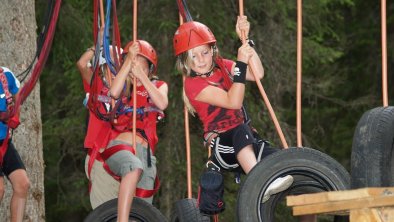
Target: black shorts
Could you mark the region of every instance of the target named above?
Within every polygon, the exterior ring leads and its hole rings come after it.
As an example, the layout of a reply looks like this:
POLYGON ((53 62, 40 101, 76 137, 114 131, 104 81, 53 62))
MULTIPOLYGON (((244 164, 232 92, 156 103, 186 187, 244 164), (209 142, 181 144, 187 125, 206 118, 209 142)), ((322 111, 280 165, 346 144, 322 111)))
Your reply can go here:
MULTIPOLYGON (((6 175, 7 177, 14 171, 18 169, 24 169, 25 171, 25 167, 23 163, 19 154, 15 148, 11 140, 9 140, 8 147, 8 148, 4 156, 3 163, 1 167, 0 168, 0 176, 2 176, 6 175)), ((3 142, 2 139, 1 141, 0 139, 0 146, 3 142)))
POLYGON ((239 151, 246 146, 254 143, 254 137, 250 127, 246 124, 240 124, 240 125, 232 129, 225 132, 219 134, 216 138, 211 141, 210 148, 212 149, 212 153, 211 160, 216 164, 227 170, 239 168, 239 165, 236 157, 239 151))
POLYGON ((257 132, 252 131, 251 127, 247 124, 242 124, 230 130, 223 133, 218 134, 218 136, 212 140, 209 147, 212 151, 212 155, 210 158, 214 163, 222 169, 233 171, 241 170, 236 157, 240 150, 248 145, 252 144, 255 155, 258 162, 260 161, 269 155, 279 150, 280 149, 271 147, 269 142, 261 139, 257 132))

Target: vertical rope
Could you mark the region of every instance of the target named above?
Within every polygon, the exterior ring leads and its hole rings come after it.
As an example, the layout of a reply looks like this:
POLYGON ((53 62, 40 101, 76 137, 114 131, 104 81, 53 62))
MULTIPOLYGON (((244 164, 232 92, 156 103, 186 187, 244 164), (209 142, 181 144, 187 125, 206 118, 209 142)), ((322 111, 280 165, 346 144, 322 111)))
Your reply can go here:
POLYGON ((386 0, 381 0, 381 31, 382 51, 382 86, 383 102, 383 106, 386 107, 388 106, 388 98, 387 69, 387 41, 386 22, 386 0))
MULTIPOLYGON (((185 104, 184 106, 184 114, 185 128, 186 150, 187 170, 187 188, 188 198, 191 199, 192 197, 192 180, 191 161, 191 153, 190 140, 189 123, 189 119, 188 110, 185 104)), ((181 26, 183 23, 183 18, 181 14, 179 16, 179 20, 181 26)), ((183 78, 183 84, 184 86, 185 77, 184 75, 183 78)))
POLYGON ((297 135, 297 147, 302 147, 302 123, 301 119, 302 109, 301 97, 302 83, 302 0, 297 0, 297 73, 296 94, 296 113, 297 135))
MULTIPOLYGON (((133 77, 133 114, 132 118, 133 122, 133 128, 132 132, 133 146, 136 147, 136 119, 137 109, 136 111, 137 105, 137 86, 136 88, 137 82, 136 77, 133 77)), ((137 0, 134 0, 133 3, 133 42, 136 42, 137 38, 137 0)))
MULTIPOLYGON (((187 180, 187 195, 190 200, 192 197, 192 182, 191 163, 190 140, 189 123, 189 119, 188 110, 185 104, 184 105, 184 118, 185 136, 186 150, 187 180)), ((186 5, 186 2, 183 0, 177 0, 178 7, 179 11, 179 22, 181 26, 184 22, 185 19, 188 23, 188 21, 192 21, 192 18, 190 14, 186 5)), ((183 76, 183 85, 184 87, 185 76, 183 76)))
MULTIPOLYGON (((260 81, 257 77, 256 70, 255 72, 256 68, 253 64, 249 66, 253 75, 254 75, 255 81, 257 85, 269 112, 271 118, 274 124, 281 141, 284 148, 288 148, 288 145, 285 138, 281 128, 275 114, 268 98, 262 85, 260 81)), ((243 16, 244 14, 243 0, 239 0, 239 10, 240 16, 243 16)), ((245 43, 246 39, 245 33, 242 33, 242 42, 245 43)))

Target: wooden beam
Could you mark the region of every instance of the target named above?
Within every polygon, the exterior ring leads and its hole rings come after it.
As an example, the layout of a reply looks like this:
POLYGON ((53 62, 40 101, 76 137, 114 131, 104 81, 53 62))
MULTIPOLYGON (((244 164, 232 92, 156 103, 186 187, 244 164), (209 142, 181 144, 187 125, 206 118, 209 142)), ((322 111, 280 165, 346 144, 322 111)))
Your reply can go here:
POLYGON ((299 215, 314 214, 334 212, 341 211, 346 211, 355 209, 368 208, 388 206, 394 206, 394 196, 378 196, 374 197, 370 197, 357 199, 338 201, 321 203, 311 205, 293 206, 293 215, 299 215))
POLYGON ((310 194, 306 194, 294 196, 287 196, 287 206, 292 206, 312 204, 322 203, 326 202, 339 201, 357 199, 376 196, 385 195, 390 195, 390 194, 394 195, 394 187, 386 187, 384 188, 381 187, 377 188, 363 188, 354 190, 338 191, 325 192, 310 194))

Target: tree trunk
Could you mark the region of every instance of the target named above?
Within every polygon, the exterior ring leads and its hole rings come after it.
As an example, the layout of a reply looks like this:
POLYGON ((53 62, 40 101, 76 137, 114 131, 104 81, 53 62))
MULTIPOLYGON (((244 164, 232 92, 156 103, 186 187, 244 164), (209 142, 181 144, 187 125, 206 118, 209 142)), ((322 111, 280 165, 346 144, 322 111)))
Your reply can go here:
MULTIPOLYGON (((12 139, 26 167, 27 173, 31 183, 25 211, 25 216, 24 221, 45 221, 44 188, 44 169, 42 137, 42 132, 39 83, 35 88, 30 95, 21 108, 21 124, 14 132, 12 139)), ((9 68, 17 75, 24 71, 32 61, 35 54, 36 46, 36 29, 35 6, 33 0, 10 0, 4 1, 0 5, 1 16, 0 21, 0 64, 9 68)), ((12 187, 7 179, 5 185, 6 192, 0 206, 0 220, 10 217, 10 201, 12 193, 12 187)))

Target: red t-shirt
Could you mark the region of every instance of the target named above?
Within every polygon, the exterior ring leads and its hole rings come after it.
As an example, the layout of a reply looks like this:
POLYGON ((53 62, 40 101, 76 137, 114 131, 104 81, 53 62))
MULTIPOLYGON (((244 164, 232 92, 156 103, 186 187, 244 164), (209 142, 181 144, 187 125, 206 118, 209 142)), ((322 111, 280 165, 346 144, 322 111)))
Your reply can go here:
MULTIPOLYGON (((85 148, 92 148, 95 143, 95 147, 101 148, 106 147, 108 142, 116 137, 121 131, 131 130, 132 124, 132 111, 133 99, 132 99, 119 111, 126 112, 119 116, 117 120, 120 125, 116 127, 112 126, 110 122, 101 120, 91 111, 89 113, 89 123, 86 137, 85 138, 85 148), (113 128, 119 129, 117 131, 113 128)), ((156 129, 156 124, 157 116, 161 111, 156 108, 151 100, 150 101, 149 95, 144 86, 137 86, 137 118, 136 127, 144 130, 151 148, 153 152, 158 139, 156 129)), ((154 83, 157 88, 161 87, 165 82, 163 81, 155 80, 154 83)), ((103 87, 103 85, 99 83, 99 87, 103 87)))
MULTIPOLYGON (((185 89, 185 93, 189 100, 189 101, 196 111, 199 117, 203 124, 204 128, 204 132, 210 132, 215 130, 220 131, 226 131, 235 127, 244 122, 244 117, 241 109, 228 109, 212 105, 202 102, 198 101, 195 99, 202 90, 209 86, 215 86, 227 91, 224 84, 224 75, 228 75, 226 70, 220 70, 219 68, 215 68, 213 74, 209 77, 204 78, 199 76, 195 77, 186 77, 184 85, 185 89)), ((223 63, 227 70, 230 72, 234 63, 234 62, 230 60, 222 59, 223 63)))
MULTIPOLYGON (((137 129, 142 129, 145 133, 147 137, 152 150, 154 153, 155 145, 157 144, 158 140, 156 129, 157 117, 159 115, 163 115, 163 112, 157 108, 151 100, 148 93, 143 85, 137 87, 137 103, 136 126, 137 129)), ((121 108, 120 112, 123 113, 118 119, 119 123, 126 123, 121 126, 117 129, 126 130, 132 130, 132 117, 133 97, 131 97, 130 101, 124 101, 125 106, 121 108)), ((166 82, 158 80, 154 80, 153 83, 158 89, 166 82)))

